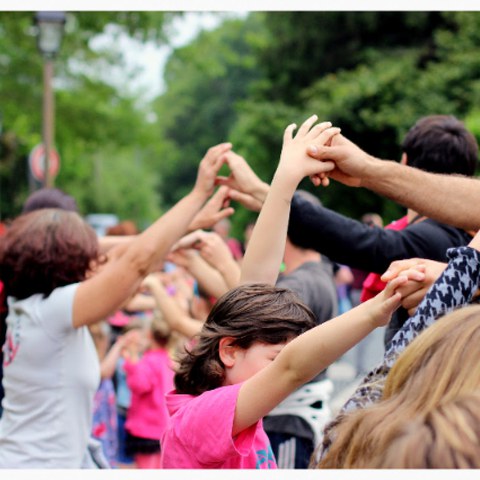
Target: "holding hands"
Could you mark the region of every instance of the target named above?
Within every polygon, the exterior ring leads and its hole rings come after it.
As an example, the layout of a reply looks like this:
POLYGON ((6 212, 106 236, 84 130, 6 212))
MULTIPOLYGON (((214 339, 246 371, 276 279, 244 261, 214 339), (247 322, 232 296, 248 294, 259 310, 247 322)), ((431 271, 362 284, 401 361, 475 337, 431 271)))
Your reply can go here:
POLYGON ((413 315, 418 305, 424 297, 432 285, 446 268, 447 264, 440 262, 426 259, 414 258, 392 262, 388 269, 380 278, 384 281, 390 281, 396 278, 400 275, 407 275, 409 280, 398 289, 402 296, 402 307, 408 310, 409 315, 413 315))
POLYGON ((287 127, 284 133, 282 152, 277 170, 276 175, 283 173, 290 177, 296 183, 295 188, 305 176, 319 176, 321 182, 325 178, 321 175, 331 171, 336 167, 334 163, 329 161, 319 162, 311 157, 307 153, 307 148, 312 145, 319 147, 329 144, 334 136, 340 133, 340 129, 332 126, 331 122, 324 122, 314 125, 318 118, 316 115, 311 115, 300 127, 296 135, 292 135, 297 126, 293 123, 287 127))
POLYGON ((213 194, 215 186, 215 180, 219 170, 226 160, 225 154, 232 149, 232 144, 227 142, 228 143, 222 143, 209 148, 199 165, 196 182, 194 188, 194 190, 204 195, 210 196, 213 194))

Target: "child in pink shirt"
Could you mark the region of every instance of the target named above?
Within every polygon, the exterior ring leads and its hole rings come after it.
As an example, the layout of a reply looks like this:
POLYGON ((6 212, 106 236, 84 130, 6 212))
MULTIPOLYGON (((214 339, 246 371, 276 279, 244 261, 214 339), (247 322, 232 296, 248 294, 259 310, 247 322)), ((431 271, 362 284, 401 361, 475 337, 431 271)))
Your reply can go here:
POLYGON ((131 392, 131 404, 128 410, 125 426, 128 433, 127 442, 127 448, 134 457, 137 468, 160 468, 160 440, 165 430, 169 418, 164 395, 173 388, 173 372, 169 355, 165 347, 169 337, 168 327, 158 319, 153 319, 148 336, 150 345, 141 358, 138 351, 127 351, 126 360, 123 367, 126 373, 126 380, 131 392))
POLYGON ((257 221, 243 261, 240 285, 221 297, 211 311, 195 343, 180 361, 175 378, 175 390, 166 396, 171 420, 162 439, 162 468, 257 468, 264 469, 277 467, 262 425, 262 418, 291 393, 323 370, 378 326, 386 324, 394 310, 400 305, 401 294, 396 290, 408 280, 407 276, 397 277, 375 298, 336 318, 316 327, 313 314, 291 290, 274 287, 284 251, 291 197, 304 176, 312 176, 316 184, 328 184, 324 174, 334 168, 333 162, 321 162, 308 157, 306 148, 312 145, 320 147, 331 141, 339 131, 326 122, 313 126, 317 119, 314 115, 304 123, 293 138, 294 124, 286 128, 280 162, 271 185, 247 185, 252 178, 248 165, 235 154, 230 165, 228 152, 225 159, 232 171, 229 180, 236 189, 242 184, 247 195, 260 197, 264 204, 257 221))

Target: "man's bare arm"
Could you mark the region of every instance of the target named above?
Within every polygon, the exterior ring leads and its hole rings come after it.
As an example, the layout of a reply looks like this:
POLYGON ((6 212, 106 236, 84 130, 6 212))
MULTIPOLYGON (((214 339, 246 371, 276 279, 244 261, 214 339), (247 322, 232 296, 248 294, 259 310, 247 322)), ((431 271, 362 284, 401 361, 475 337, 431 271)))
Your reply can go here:
POLYGON ((405 166, 393 161, 382 160, 369 155, 343 136, 337 135, 333 140, 331 145, 309 148, 308 152, 311 156, 320 160, 333 160, 337 168, 329 174, 330 177, 349 186, 364 187, 393 200, 402 205, 435 220, 468 230, 476 230, 480 228, 480 196, 480 183, 478 179, 456 175, 447 175, 430 173, 411 167, 405 166))

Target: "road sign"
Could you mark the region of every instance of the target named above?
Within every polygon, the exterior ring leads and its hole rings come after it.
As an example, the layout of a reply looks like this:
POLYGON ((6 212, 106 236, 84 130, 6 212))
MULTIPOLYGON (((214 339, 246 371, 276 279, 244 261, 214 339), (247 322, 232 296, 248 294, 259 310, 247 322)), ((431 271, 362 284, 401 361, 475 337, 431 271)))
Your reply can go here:
MULTIPOLYGON (((43 181, 45 177, 45 149, 43 144, 37 144, 32 150, 29 155, 29 165, 32 176, 38 181, 43 181)), ((50 178, 54 178, 58 173, 60 166, 60 158, 58 153, 55 148, 52 148, 50 152, 49 159, 49 172, 50 178)))

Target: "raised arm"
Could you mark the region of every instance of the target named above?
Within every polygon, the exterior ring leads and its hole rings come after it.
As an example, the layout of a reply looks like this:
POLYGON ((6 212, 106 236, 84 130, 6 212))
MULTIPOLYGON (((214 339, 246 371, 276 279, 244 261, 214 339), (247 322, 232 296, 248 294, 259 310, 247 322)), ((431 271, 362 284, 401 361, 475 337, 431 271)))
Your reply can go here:
POLYGON ((297 388, 313 378, 361 340, 375 328, 388 323, 392 313, 399 306, 401 297, 395 290, 406 281, 407 277, 400 276, 395 279, 378 295, 344 314, 307 331, 287 344, 270 364, 249 379, 245 381, 240 390, 236 409, 233 434, 239 432, 270 412, 273 408, 297 388))
MULTIPOLYGON (((387 288, 376 297, 345 314, 308 331, 288 344, 271 363, 243 383, 239 391, 232 434, 236 434, 256 422, 302 384, 311 379, 368 334, 376 326, 386 323, 400 301, 400 294, 395 293, 395 289, 408 279, 400 276, 393 280, 387 288)), ((312 127, 317 117, 313 116, 303 124, 294 139, 292 135, 294 125, 286 128, 280 161, 269 192, 252 234, 242 266, 242 282, 268 281, 275 283, 283 253, 287 227, 290 201, 297 186, 303 177, 323 173, 320 169, 307 158, 303 149, 306 142, 315 141, 319 143, 327 142, 339 130, 328 128, 328 123, 312 127)), ((227 355, 227 349, 221 346, 220 355, 227 355)))
POLYGON ((192 276, 196 279, 200 287, 209 295, 218 298, 228 291, 228 287, 221 273, 207 263, 208 262, 202 258, 198 251, 190 248, 181 248, 170 252, 168 258, 175 264, 180 265, 187 269, 192 276))
POLYGON ((373 157, 362 150, 343 136, 339 136, 332 141, 332 145, 314 146, 308 150, 310 155, 315 158, 326 161, 333 160, 337 168, 329 175, 334 179, 351 186, 364 187, 393 200, 402 205, 437 221, 468 230, 476 230, 480 228, 480 211, 473 206, 480 204, 480 181, 474 178, 452 175, 435 174, 427 172, 391 161, 383 160, 373 157))
POLYGON ((172 297, 170 297, 158 276, 152 275, 148 275, 144 280, 142 284, 150 290, 155 300, 157 307, 162 313, 163 317, 172 330, 176 331, 188 338, 190 338, 200 332, 203 322, 192 318, 184 311, 172 297))
POLYGON ((262 282, 275 285, 284 253, 291 199, 300 181, 306 176, 329 171, 334 165, 327 162, 316 163, 306 155, 306 147, 311 143, 325 143, 334 135, 338 133, 340 129, 330 128, 331 124, 327 122, 322 123, 312 127, 316 120, 317 116, 312 116, 302 124, 294 138, 293 133, 296 126, 291 124, 285 131, 281 157, 269 191, 252 233, 242 264, 240 283, 262 282))
POLYGON ((130 242, 111 251, 110 259, 107 264, 99 268, 96 274, 80 284, 75 295, 73 311, 73 326, 78 327, 95 322, 105 317, 118 308, 136 289, 142 280, 165 256, 175 241, 184 234, 193 218, 214 190, 214 184, 217 173, 224 161, 224 154, 231 148, 231 144, 220 144, 210 149, 200 163, 196 182, 192 191, 152 225, 130 242))
POLYGON ((206 232, 202 230, 197 230, 184 237, 176 243, 175 247, 184 248, 193 248, 197 250, 205 261, 213 268, 220 273, 228 289, 236 287, 239 283, 240 275, 240 269, 239 265, 233 256, 228 246, 222 238, 216 232, 206 232))

